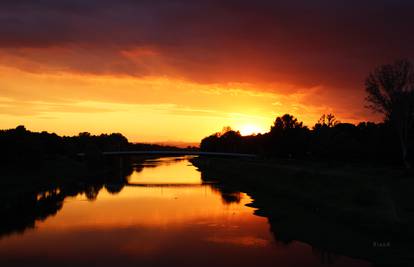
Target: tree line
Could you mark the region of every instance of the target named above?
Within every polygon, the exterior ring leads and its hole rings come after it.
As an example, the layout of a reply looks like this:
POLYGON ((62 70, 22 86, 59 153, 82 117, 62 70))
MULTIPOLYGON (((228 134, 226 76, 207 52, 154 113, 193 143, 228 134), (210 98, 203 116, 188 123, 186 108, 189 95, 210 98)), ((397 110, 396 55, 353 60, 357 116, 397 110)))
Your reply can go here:
POLYGON ((36 166, 47 160, 52 160, 66 158, 76 159, 78 153, 85 153, 93 156, 98 155, 102 152, 106 151, 159 150, 179 150, 179 148, 168 146, 163 146, 154 144, 134 143, 129 142, 127 138, 119 133, 93 135, 87 132, 82 132, 75 136, 60 136, 54 133, 42 132, 33 132, 28 130, 23 126, 19 126, 13 129, 0 130, 0 146, 2 150, 0 154, 0 165, 7 166, 19 165, 23 163, 27 166, 36 166))
POLYGON ((367 76, 365 85, 367 108, 382 114, 384 119, 382 123, 362 122, 357 124, 341 123, 331 114, 323 115, 313 127, 309 128, 292 115, 286 114, 276 118, 268 133, 248 136, 244 136, 226 126, 222 132, 213 134, 203 139, 200 144, 200 149, 204 151, 253 153, 268 157, 292 158, 297 159, 334 160, 362 162, 371 162, 397 164, 402 162, 407 168, 411 168, 413 160, 414 122, 414 66, 409 60, 399 60, 393 63, 380 66, 375 69, 367 76))

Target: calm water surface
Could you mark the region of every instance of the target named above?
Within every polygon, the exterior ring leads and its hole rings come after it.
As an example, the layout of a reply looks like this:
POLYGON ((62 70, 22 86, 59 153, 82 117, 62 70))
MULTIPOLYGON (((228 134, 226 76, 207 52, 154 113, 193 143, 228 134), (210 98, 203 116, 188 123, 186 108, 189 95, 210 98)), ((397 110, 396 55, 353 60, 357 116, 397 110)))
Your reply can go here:
POLYGON ((66 197, 60 210, 53 216, 49 216, 43 220, 37 220, 33 229, 0 237, 0 266, 323 266, 330 262, 330 266, 371 266, 367 263, 342 256, 326 255, 306 244, 295 242, 286 245, 276 241, 266 218, 253 215, 254 208, 244 206, 252 201, 250 197, 242 193, 222 194, 217 184, 202 183, 200 172, 185 158, 163 158, 154 160, 148 160, 136 168, 128 178, 128 182, 119 193, 103 188, 98 191, 96 198, 92 201, 84 194, 79 194, 73 197, 66 197))

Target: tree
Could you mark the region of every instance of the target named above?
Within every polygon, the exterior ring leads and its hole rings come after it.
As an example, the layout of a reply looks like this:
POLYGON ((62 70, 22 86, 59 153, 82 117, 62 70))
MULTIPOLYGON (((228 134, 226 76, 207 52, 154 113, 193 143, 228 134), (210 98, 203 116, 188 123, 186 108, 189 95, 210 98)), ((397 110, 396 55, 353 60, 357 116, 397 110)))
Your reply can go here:
POLYGON ((239 152, 243 150, 242 145, 242 141, 243 139, 239 131, 235 131, 231 129, 231 127, 227 126, 223 127, 222 131, 209 136, 203 139, 200 144, 200 151, 223 152, 239 152))
POLYGON ((336 119, 335 115, 331 114, 323 114, 315 125, 314 127, 315 129, 317 128, 326 127, 331 128, 339 124, 341 122, 336 119))
POLYGON ((287 157, 291 158, 298 157, 303 157, 307 152, 309 137, 309 131, 307 127, 295 117, 289 114, 286 114, 281 117, 277 117, 272 126, 268 135, 268 146, 271 150, 271 154, 283 157, 287 157))
POLYGON ((369 108, 384 115, 386 121, 391 123, 397 131, 401 147, 402 159, 407 168, 411 168, 411 165, 407 159, 410 131, 412 131, 414 114, 414 68, 412 63, 407 60, 400 60, 390 64, 382 65, 369 74, 365 83, 365 88, 367 95, 366 100, 369 108))
POLYGON ((298 119, 293 116, 289 114, 286 114, 281 117, 277 117, 275 121, 273 126, 271 126, 271 132, 282 130, 295 129, 299 128, 303 128, 303 122, 299 122, 298 119))
POLYGON ((229 132, 231 132, 234 130, 229 126, 225 126, 221 129, 223 130, 219 133, 219 136, 221 136, 229 132))

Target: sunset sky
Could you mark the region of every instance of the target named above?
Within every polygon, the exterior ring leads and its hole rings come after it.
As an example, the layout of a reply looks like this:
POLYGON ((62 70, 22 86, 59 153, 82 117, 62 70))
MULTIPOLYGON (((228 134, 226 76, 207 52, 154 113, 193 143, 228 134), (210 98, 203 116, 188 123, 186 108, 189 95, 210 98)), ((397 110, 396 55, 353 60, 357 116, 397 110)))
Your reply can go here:
POLYGON ((74 135, 85 130, 94 134, 121 132, 131 141, 144 142, 184 141, 195 142, 227 125, 244 133, 267 131, 276 116, 291 113, 311 127, 323 113, 333 113, 343 122, 379 119, 364 107, 364 79, 375 66, 402 58, 414 59, 414 1, 390 0, 343 1, 305 0, 278 1, 212 0, 208 1, 180 0, 117 1, 101 0, 1 0, 0 5, 0 129, 13 128, 20 124, 33 131, 45 130, 66 135, 74 135))

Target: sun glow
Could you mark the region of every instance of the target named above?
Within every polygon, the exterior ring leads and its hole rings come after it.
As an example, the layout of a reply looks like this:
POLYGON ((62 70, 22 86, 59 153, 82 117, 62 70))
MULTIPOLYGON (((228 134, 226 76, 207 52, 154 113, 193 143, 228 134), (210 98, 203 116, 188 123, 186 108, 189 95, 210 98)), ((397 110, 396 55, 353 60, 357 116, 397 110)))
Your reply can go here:
POLYGON ((241 135, 244 136, 252 135, 253 134, 264 133, 265 131, 260 127, 256 125, 250 124, 245 124, 247 125, 242 125, 239 130, 241 135))
POLYGON ((205 85, 177 79, 161 77, 129 77, 110 75, 79 74, 70 72, 54 73, 45 73, 29 72, 11 67, 3 66, 0 61, 0 128, 14 128, 18 125, 24 125, 32 131, 48 131, 63 135, 76 135, 80 132, 89 132, 93 134, 120 132, 132 142, 156 142, 160 143, 182 141, 196 144, 203 138, 228 125, 245 135, 268 132, 277 114, 308 114, 298 118, 310 125, 319 119, 322 110, 306 108, 297 101, 297 96, 288 96, 267 92, 261 92, 262 88, 251 85, 227 84, 205 85))

